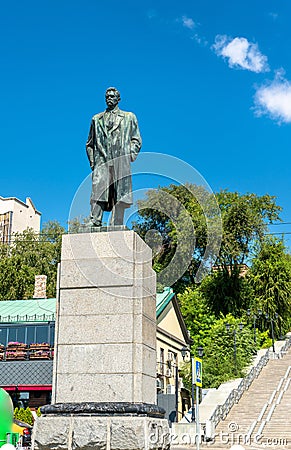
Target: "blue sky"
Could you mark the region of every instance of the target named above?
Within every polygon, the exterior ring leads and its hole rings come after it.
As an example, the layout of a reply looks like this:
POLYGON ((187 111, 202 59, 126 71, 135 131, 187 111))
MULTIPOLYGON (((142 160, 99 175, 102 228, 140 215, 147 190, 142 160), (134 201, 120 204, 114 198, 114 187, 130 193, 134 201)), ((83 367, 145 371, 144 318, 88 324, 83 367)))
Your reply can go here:
MULTIPOLYGON (((56 219, 65 224, 68 218, 71 203, 79 186, 90 172, 85 150, 85 144, 92 115, 105 109, 104 92, 108 86, 116 86, 121 92, 121 109, 134 111, 138 118, 143 140, 142 152, 158 152, 180 158, 199 171, 214 191, 225 188, 242 192, 268 193, 277 196, 278 202, 284 209, 282 216, 285 222, 291 222, 290 184, 291 134, 291 0, 261 0, 238 2, 207 0, 158 1, 150 0, 128 1, 66 0, 2 2, 0 21, 0 54, 1 58, 0 89, 0 116, 1 172, 0 195, 17 197, 23 200, 29 195, 43 215, 43 222, 56 219)), ((156 177, 147 177, 147 187, 156 187, 156 177)), ((283 225, 271 231, 291 231, 291 225, 283 225)))

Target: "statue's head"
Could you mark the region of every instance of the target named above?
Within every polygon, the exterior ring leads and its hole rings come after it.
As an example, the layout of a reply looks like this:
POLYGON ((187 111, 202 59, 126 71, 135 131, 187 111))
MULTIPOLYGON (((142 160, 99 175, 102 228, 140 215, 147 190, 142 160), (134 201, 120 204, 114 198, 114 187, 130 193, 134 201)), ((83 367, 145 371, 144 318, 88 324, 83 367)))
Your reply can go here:
POLYGON ((110 87, 106 90, 105 97, 106 103, 109 109, 113 109, 118 103, 120 100, 120 95, 119 91, 115 88, 114 87, 110 87))

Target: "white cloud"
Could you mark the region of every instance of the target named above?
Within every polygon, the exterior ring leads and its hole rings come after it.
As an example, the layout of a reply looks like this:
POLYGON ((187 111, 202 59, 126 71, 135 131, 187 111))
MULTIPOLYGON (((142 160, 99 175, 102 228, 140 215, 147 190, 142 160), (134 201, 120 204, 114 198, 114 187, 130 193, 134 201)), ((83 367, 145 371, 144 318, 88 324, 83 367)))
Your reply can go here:
POLYGON ((195 27, 195 23, 192 18, 186 16, 182 16, 182 20, 183 26, 187 28, 192 29, 195 27))
POLYGON ((283 77, 283 71, 278 71, 274 80, 270 83, 264 85, 258 88, 255 95, 255 112, 257 116, 266 115, 280 123, 291 123, 291 83, 283 77))
POLYGON ((228 59, 228 63, 230 67, 239 68, 252 71, 257 73, 264 72, 268 71, 269 69, 267 61, 267 57, 260 52, 257 44, 250 42, 244 37, 237 37, 233 39, 225 35, 217 35, 215 39, 215 43, 213 47, 217 55, 228 59))
POLYGON ((205 37, 202 36, 197 33, 196 33, 190 38, 192 39, 200 45, 206 47, 208 44, 208 42, 205 37))

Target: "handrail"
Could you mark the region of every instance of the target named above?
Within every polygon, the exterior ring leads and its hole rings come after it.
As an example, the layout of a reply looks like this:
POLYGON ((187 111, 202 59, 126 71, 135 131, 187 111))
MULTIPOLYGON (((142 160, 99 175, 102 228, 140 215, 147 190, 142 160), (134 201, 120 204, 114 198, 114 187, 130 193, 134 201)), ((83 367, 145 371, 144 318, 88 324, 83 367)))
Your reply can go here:
MULTIPOLYGON (((266 353, 260 359, 257 365, 251 368, 250 372, 242 379, 238 387, 232 390, 223 405, 218 405, 211 416, 210 421, 214 424, 215 428, 220 421, 225 419, 233 405, 238 402, 241 397, 245 391, 249 388, 255 378, 257 378, 263 367, 266 365, 270 358, 270 353, 269 348, 266 353)), ((291 336, 286 341, 284 346, 287 350, 291 345, 291 336)), ((280 351, 286 351, 284 348, 280 351)))
POLYGON ((289 337, 287 338, 285 343, 281 349, 280 348, 279 355, 286 352, 291 346, 291 336, 287 336, 289 337))

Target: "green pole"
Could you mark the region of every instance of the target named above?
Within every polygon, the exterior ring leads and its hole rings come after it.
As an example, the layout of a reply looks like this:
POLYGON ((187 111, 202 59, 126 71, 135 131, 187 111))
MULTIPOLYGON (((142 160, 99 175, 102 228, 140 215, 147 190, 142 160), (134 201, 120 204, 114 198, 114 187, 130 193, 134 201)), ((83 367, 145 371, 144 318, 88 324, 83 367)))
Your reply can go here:
POLYGON ((10 433, 12 429, 13 419, 13 404, 10 396, 9 395, 5 390, 0 388, 0 447, 6 443, 6 439, 7 433, 10 433))

